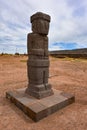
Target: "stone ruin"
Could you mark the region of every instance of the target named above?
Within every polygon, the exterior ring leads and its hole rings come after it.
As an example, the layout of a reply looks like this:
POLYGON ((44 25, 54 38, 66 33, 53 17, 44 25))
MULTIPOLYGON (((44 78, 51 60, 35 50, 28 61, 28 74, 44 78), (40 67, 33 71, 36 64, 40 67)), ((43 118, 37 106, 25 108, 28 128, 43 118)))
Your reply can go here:
POLYGON ((75 101, 75 97, 72 95, 65 92, 59 91, 61 90, 56 90, 51 88, 51 84, 48 83, 49 71, 49 63, 48 44, 48 37, 47 37, 49 30, 50 16, 46 14, 39 12, 31 16, 32 30, 33 32, 28 34, 27 39, 28 58, 27 65, 28 84, 27 89, 26 87, 21 89, 13 90, 15 91, 6 92, 6 97, 18 107, 26 114, 32 119, 37 122, 38 121, 64 107, 74 102, 75 101))
POLYGON ((53 90, 51 88, 51 84, 48 83, 49 71, 49 62, 48 45, 48 37, 47 37, 49 29, 50 16, 49 15, 38 12, 39 13, 37 13, 32 16, 31 15, 32 30, 33 32, 28 34, 27 41, 28 57, 27 67, 28 71, 27 70, 28 74, 28 80, 29 78, 28 83, 29 81, 28 87, 26 91, 26 92, 32 96, 33 96, 39 99, 49 96, 53 94, 53 90))

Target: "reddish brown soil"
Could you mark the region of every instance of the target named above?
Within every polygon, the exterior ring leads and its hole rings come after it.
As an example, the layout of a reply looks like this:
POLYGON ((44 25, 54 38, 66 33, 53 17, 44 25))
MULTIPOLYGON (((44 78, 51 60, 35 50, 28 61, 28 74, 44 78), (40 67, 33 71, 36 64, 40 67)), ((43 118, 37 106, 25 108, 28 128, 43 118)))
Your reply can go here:
POLYGON ((72 104, 66 107, 47 117, 36 123, 34 122, 28 117, 19 109, 7 99, 5 98, 6 92, 7 91, 13 90, 18 88, 22 88, 26 86, 27 86, 27 68, 26 63, 27 57, 19 56, 18 57, 12 56, 0 56, 0 130, 87 130, 87 60, 83 60, 79 59, 75 60, 68 59, 64 59, 50 58, 51 63, 50 64, 50 73, 51 77, 49 78, 49 82, 52 84, 53 88, 74 94, 75 94, 75 103, 72 104))

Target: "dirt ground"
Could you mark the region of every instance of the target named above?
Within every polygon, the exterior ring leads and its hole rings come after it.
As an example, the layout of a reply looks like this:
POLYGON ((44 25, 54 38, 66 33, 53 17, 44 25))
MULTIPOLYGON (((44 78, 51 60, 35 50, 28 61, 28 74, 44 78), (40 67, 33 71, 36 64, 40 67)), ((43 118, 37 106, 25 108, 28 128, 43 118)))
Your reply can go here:
POLYGON ((22 88, 27 86, 27 68, 26 63, 27 57, 25 56, 0 56, 0 130, 87 130, 87 60, 75 59, 75 60, 67 58, 65 59, 50 58, 50 73, 49 82, 52 84, 53 88, 67 92, 68 92, 75 95, 75 103, 72 104, 66 107, 47 117, 43 119, 36 123, 34 122, 18 108, 12 103, 7 99, 5 97, 7 91, 13 90, 18 88, 22 88))

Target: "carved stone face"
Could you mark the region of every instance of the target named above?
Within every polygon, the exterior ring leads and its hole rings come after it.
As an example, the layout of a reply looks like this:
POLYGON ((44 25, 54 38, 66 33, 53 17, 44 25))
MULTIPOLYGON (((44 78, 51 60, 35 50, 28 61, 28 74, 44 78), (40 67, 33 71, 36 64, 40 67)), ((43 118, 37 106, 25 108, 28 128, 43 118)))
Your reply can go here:
POLYGON ((31 16, 32 30, 34 33, 39 33, 40 34, 47 35, 49 30, 49 28, 50 16, 46 14, 42 13, 38 12, 40 13, 37 13, 32 16, 31 16))
POLYGON ((47 35, 49 30, 49 22, 45 20, 39 19, 37 19, 33 21, 32 24, 32 31, 35 33, 43 34, 47 35))

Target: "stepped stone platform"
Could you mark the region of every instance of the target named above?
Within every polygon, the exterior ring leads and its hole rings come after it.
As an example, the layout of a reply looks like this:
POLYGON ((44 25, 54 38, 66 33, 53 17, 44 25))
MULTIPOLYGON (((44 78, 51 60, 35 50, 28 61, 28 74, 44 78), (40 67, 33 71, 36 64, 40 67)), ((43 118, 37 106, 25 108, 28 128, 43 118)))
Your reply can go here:
POLYGON ((37 99, 33 97, 26 93, 25 94, 26 88, 21 88, 23 89, 14 90, 16 91, 11 91, 6 93, 6 98, 10 99, 11 103, 12 102, 26 114, 32 119, 36 122, 44 118, 53 113, 66 106, 74 102, 75 100, 75 99, 74 95, 69 94, 58 90, 53 89, 54 93, 53 95, 40 99, 37 99))

